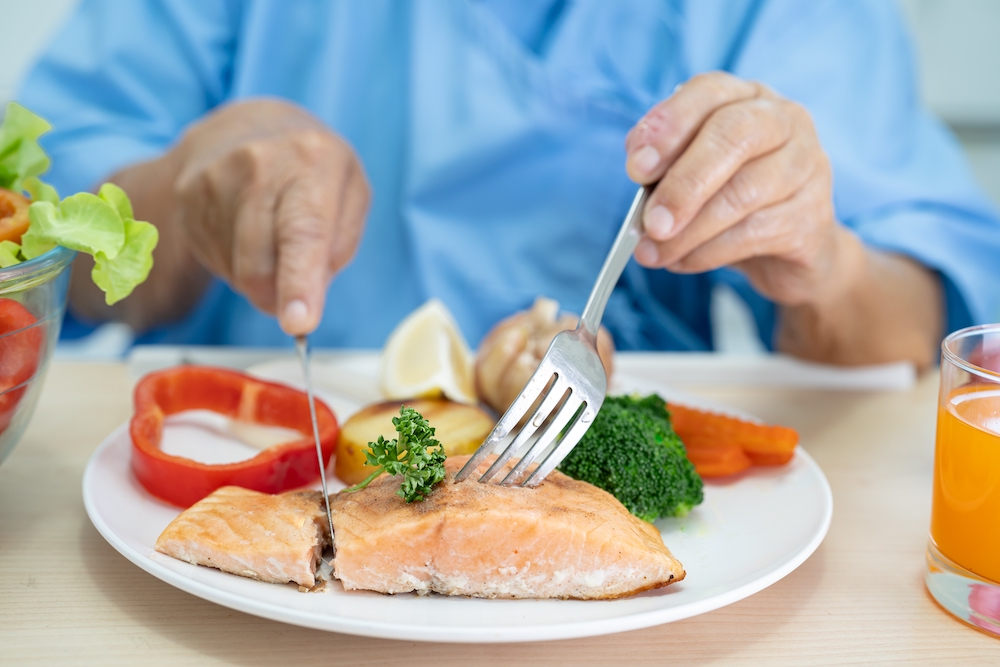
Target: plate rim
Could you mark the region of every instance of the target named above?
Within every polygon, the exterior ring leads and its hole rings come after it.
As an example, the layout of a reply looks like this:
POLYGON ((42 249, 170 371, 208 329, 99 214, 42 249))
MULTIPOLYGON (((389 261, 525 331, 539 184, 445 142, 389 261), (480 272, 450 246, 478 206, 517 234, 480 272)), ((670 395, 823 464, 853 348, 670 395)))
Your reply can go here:
MULTIPOLYGON (((808 560, 824 540, 831 524, 833 511, 832 489, 820 466, 801 446, 795 453, 818 479, 823 503, 823 517, 806 545, 782 564, 766 574, 731 590, 677 607, 669 607, 593 620, 493 627, 396 624, 390 622, 355 619, 341 615, 329 616, 290 608, 216 588, 189 578, 162 565, 131 547, 107 523, 95 503, 94 492, 97 458, 127 435, 129 423, 125 422, 106 437, 89 458, 84 473, 81 488, 86 513, 99 534, 121 555, 147 573, 189 594, 234 610, 268 619, 314 629, 385 639, 455 643, 493 643, 549 641, 604 635, 647 628, 697 616, 729 605, 751 596, 781 580, 808 560)), ((725 405, 718 409, 740 414, 725 405)), ((629 377, 640 381, 635 384, 649 385, 644 379, 629 377)), ((703 405, 710 405, 711 401, 699 401, 703 405)))

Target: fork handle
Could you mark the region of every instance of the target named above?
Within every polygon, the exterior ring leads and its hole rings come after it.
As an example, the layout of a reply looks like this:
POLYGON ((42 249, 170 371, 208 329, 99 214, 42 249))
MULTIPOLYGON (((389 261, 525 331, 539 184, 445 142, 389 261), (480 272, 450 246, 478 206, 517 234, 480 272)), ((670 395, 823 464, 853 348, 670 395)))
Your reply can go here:
POLYGON ((656 184, 640 187, 606 259, 585 307, 579 328, 583 328, 596 339, 600 323, 608 300, 617 282, 636 247, 642 235, 642 214, 647 200, 656 184))

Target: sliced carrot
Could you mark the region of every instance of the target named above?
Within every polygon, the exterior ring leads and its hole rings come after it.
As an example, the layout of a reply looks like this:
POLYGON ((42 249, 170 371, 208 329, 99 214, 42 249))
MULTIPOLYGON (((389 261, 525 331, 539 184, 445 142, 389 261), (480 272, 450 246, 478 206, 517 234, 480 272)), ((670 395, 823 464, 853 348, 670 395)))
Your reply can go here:
POLYGON ((798 433, 793 429, 786 427, 774 425, 767 426, 732 420, 742 426, 742 431, 739 443, 756 465, 777 464, 783 464, 791 460, 798 442, 798 433))
POLYGON ((791 460, 798 442, 798 434, 794 429, 778 426, 758 424, 721 414, 696 409, 671 403, 669 409, 675 430, 686 446, 695 447, 737 446, 743 450, 754 465, 781 465, 791 460))
POLYGON ((760 466, 767 465, 782 465, 791 461, 794 456, 794 452, 795 444, 793 443, 790 448, 783 451, 755 451, 745 447, 744 450, 754 465, 760 466))
POLYGON ((723 445, 719 446, 692 446, 686 448, 688 457, 695 466, 696 472, 703 477, 717 477, 735 474, 749 468, 752 464, 751 460, 742 449, 734 445, 723 445))

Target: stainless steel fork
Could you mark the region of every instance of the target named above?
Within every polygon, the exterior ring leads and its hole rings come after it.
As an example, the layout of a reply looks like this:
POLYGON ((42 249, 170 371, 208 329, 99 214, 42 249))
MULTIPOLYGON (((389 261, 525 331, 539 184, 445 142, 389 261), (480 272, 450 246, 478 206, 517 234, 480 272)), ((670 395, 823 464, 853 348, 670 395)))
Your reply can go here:
POLYGON ((513 468, 501 481, 501 485, 515 485, 531 465, 549 449, 548 454, 524 480, 522 486, 536 486, 560 463, 586 432, 603 403, 607 388, 607 377, 596 347, 597 334, 607 301, 641 236, 643 208, 653 186, 644 186, 636 195, 593 288, 577 329, 557 334, 535 371, 518 397, 510 406, 485 441, 456 476, 456 482, 468 478, 512 431, 532 405, 541 398, 538 406, 513 439, 478 481, 487 482, 497 476, 511 457, 526 445, 539 428, 545 427, 513 468))

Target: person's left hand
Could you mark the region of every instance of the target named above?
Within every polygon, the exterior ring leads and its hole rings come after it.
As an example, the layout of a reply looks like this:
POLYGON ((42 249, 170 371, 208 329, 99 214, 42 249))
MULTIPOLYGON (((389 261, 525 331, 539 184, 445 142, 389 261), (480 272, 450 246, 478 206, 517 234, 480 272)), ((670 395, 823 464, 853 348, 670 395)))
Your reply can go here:
POLYGON ((745 272, 757 290, 780 305, 819 303, 834 297, 854 269, 860 242, 833 217, 831 166, 822 149, 808 112, 800 105, 784 99, 762 85, 719 72, 695 76, 653 109, 630 131, 626 141, 628 173, 633 180, 645 184, 660 181, 648 201, 644 215, 645 233, 634 255, 641 264, 682 273, 702 272, 733 265, 745 272))

